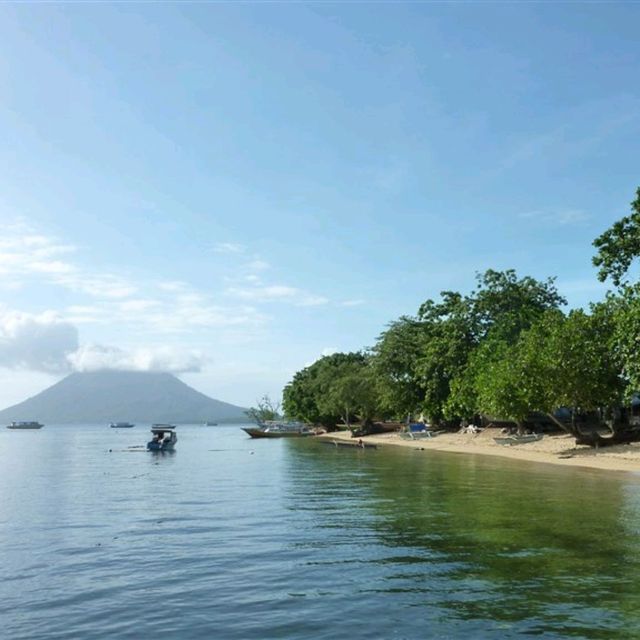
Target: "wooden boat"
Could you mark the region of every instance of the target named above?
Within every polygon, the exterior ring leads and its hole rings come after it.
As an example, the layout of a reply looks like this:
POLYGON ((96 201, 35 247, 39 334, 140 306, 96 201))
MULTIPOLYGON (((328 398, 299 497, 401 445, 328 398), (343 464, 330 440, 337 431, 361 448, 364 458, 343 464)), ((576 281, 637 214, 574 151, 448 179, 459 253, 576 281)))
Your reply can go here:
POLYGON ((494 438, 494 442, 497 444, 508 446, 538 441, 543 438, 543 434, 525 434, 523 435, 514 435, 494 438))
POLYGON ((377 444, 360 440, 355 441, 351 440, 324 440, 323 443, 337 447, 359 448, 364 449, 376 449, 380 446, 377 444))
POLYGON ((18 430, 26 430, 41 429, 44 425, 38 422, 34 421, 15 421, 6 427, 9 429, 18 430))
POLYGON ((242 429, 253 438, 276 438, 303 437, 316 435, 316 430, 301 423, 264 423, 256 427, 243 427, 242 429))
POLYGON ((428 430, 413 432, 412 431, 401 433, 400 436, 403 439, 410 440, 414 440, 429 439, 435 437, 444 432, 440 430, 436 431, 428 430))

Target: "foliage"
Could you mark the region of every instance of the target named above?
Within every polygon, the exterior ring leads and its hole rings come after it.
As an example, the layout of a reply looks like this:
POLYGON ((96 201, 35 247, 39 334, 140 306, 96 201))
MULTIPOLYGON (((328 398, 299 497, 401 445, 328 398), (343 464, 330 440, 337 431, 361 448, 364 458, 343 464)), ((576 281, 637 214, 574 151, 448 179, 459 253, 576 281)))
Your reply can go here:
POLYGON ((634 259, 640 256, 640 186, 636 191, 636 198, 631 203, 632 214, 622 218, 616 222, 593 242, 594 247, 599 250, 592 263, 599 268, 598 275, 599 280, 603 282, 610 277, 615 286, 619 286, 624 283, 624 279, 634 259))
POLYGON ((611 348, 619 364, 622 378, 626 384, 625 397, 629 402, 633 395, 640 390, 640 285, 625 287, 619 296, 609 295, 606 301, 599 306, 601 313, 609 316, 614 328, 611 348))
POLYGON ((416 366, 424 392, 423 408, 433 419, 463 417, 470 417, 481 410, 478 400, 478 378, 485 375, 485 367, 495 367, 494 350, 515 343, 522 331, 527 329, 545 312, 557 308, 566 302, 558 292, 553 279, 539 281, 527 276, 519 279, 513 270, 500 271, 489 270, 477 275, 476 289, 468 297, 454 292, 443 292, 440 304, 429 300, 420 307, 419 317, 428 327, 424 346, 416 366))
POLYGON ((539 281, 529 276, 518 279, 515 270, 497 271, 489 269, 482 275, 478 275, 476 289, 470 298, 474 325, 477 331, 476 337, 478 341, 487 336, 490 332, 499 333, 502 338, 511 342, 517 339, 521 331, 530 327, 546 311, 559 308, 567 302, 558 292, 555 285, 555 278, 539 281))
POLYGON ((416 412, 421 406, 424 394, 416 368, 426 329, 425 323, 411 317, 403 316, 389 324, 387 329, 380 335, 373 349, 372 367, 378 383, 379 399, 382 408, 393 415, 402 416, 416 412))
POLYGON ((320 359, 308 367, 296 373, 293 379, 285 388, 283 394, 285 412, 287 416, 333 428, 341 419, 348 421, 354 414, 369 420, 378 412, 379 404, 377 389, 369 358, 362 353, 337 353, 320 359))
POLYGON ((593 260, 602 281, 610 277, 619 290, 588 311, 574 310, 565 315, 560 308, 567 303, 556 288, 555 279, 538 280, 529 276, 519 277, 514 270, 489 270, 477 275, 475 288, 467 295, 454 291, 442 291, 438 300, 427 299, 414 316, 403 316, 389 323, 369 353, 333 354, 296 373, 283 392, 286 415, 331 426, 341 419, 348 422, 354 415, 366 420, 389 415, 401 417, 423 411, 431 420, 470 418, 479 412, 522 423, 533 411, 551 414, 559 407, 566 406, 585 411, 616 406, 640 389, 640 284, 632 286, 624 281, 633 260, 640 255, 640 187, 630 215, 620 220, 593 242, 599 252, 593 260))
POLYGON ((591 410, 617 402, 620 398, 622 387, 618 364, 611 348, 614 327, 611 316, 599 308, 590 315, 581 310, 574 310, 567 316, 556 310, 547 311, 530 329, 523 332, 515 343, 511 344, 495 336, 483 344, 479 352, 485 355, 475 381, 479 411, 512 419, 520 424, 531 412, 538 411, 550 414, 559 407, 566 406, 582 410, 591 410))
POLYGON ((345 424, 349 425, 352 417, 356 415, 366 422, 370 422, 376 414, 380 405, 372 368, 365 362, 350 362, 342 365, 336 370, 326 372, 327 378, 323 386, 324 392, 317 400, 319 407, 324 414, 337 414, 341 416, 345 424))
POLYGON ((245 412, 250 420, 258 423, 266 421, 276 420, 280 418, 280 404, 273 401, 271 399, 268 395, 264 395, 257 403, 257 407, 252 407, 245 412))

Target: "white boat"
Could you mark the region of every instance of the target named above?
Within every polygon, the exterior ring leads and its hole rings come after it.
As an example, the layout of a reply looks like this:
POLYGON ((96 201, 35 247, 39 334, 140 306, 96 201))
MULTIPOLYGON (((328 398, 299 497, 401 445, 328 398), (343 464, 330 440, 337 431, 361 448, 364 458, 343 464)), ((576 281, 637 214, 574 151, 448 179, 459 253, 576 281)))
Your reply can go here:
POLYGON ((21 430, 34 429, 41 429, 44 425, 36 421, 15 421, 6 427, 9 429, 21 430))
POLYGON ((152 440, 147 443, 147 450, 152 451, 173 451, 177 440, 176 428, 175 425, 165 424, 154 424, 151 429, 153 436, 152 440))
POLYGON ((111 428, 132 428, 136 425, 135 424, 127 422, 112 422, 110 425, 111 428))

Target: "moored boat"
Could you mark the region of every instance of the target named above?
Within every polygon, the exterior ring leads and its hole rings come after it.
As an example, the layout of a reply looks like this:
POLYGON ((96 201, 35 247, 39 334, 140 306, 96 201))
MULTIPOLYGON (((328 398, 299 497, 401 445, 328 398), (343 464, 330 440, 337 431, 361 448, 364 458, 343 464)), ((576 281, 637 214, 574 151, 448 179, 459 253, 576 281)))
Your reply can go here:
POLYGON ((154 424, 151 429, 153 436, 152 440, 147 443, 147 450, 154 451, 170 451, 174 450, 177 439, 177 435, 175 429, 175 425, 165 424, 154 424))
POLYGON ((512 435, 504 437, 498 437, 494 438, 494 442, 500 445, 509 446, 528 443, 538 441, 543 438, 543 434, 525 434, 521 435, 512 435))
POLYGON ((316 435, 317 431, 313 428, 299 422, 290 422, 266 421, 258 424, 258 427, 243 427, 242 429, 253 438, 266 438, 301 437, 316 435))
POLYGON ((360 440, 356 441, 352 440, 325 440, 323 444, 328 444, 337 447, 352 448, 371 449, 377 449, 379 445, 375 443, 367 442, 360 440))
POLYGON ((136 425, 135 424, 127 422, 112 422, 110 425, 111 428, 132 428, 136 425))
POLYGON ((41 429, 44 425, 36 421, 15 421, 6 427, 9 429, 20 430, 37 429, 41 429))

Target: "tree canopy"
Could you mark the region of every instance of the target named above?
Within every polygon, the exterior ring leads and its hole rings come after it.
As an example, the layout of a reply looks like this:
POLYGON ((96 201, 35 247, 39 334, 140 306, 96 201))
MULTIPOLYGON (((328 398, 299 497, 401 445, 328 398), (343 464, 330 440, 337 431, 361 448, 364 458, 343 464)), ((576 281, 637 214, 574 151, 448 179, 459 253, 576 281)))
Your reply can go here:
POLYGON ((592 242, 598 251, 592 263, 599 268, 598 275, 599 280, 604 281, 610 278, 615 286, 619 286, 624 283, 627 274, 632 263, 640 254, 640 186, 636 191, 636 197, 631 203, 631 214, 620 219, 592 242))
POLYGON ((633 260, 640 255, 640 187, 632 204, 632 214, 619 221, 593 242, 599 251, 594 260, 601 281, 610 277, 619 290, 586 310, 563 311, 566 301, 557 289, 554 277, 543 280, 517 274, 515 270, 489 270, 477 275, 471 292, 443 291, 437 299, 425 299, 414 316, 404 315, 389 323, 369 351, 330 355, 297 372, 284 391, 284 409, 288 416, 333 426, 339 421, 370 420, 392 416, 401 419, 422 414, 435 422, 459 422, 481 413, 521 423, 533 412, 552 414, 560 407, 571 407, 576 412, 616 407, 640 388, 640 285, 625 281, 633 260))

